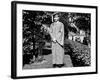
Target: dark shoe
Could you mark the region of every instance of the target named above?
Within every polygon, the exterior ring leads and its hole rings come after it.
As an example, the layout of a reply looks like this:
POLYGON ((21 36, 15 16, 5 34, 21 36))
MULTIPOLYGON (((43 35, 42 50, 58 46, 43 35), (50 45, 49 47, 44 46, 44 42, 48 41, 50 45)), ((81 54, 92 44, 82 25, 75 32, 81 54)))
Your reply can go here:
POLYGON ((54 68, 58 65, 55 64, 53 64, 53 68, 54 68))
POLYGON ((56 66, 60 68, 64 66, 64 64, 56 64, 58 65, 56 66))

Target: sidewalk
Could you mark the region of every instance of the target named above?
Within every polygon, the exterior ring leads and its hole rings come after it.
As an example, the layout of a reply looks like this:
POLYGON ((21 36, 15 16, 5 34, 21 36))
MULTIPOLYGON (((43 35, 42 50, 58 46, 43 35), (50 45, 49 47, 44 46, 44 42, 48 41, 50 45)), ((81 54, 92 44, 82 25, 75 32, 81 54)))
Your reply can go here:
MULTIPOLYGON (((43 62, 35 63, 30 64, 26 64, 24 67, 24 69, 35 69, 48 68, 52 68, 52 55, 50 53, 49 55, 45 55, 44 58, 43 62)), ((65 55, 64 57, 64 61, 65 65, 64 67, 73 67, 73 65, 71 59, 69 55, 65 55)))

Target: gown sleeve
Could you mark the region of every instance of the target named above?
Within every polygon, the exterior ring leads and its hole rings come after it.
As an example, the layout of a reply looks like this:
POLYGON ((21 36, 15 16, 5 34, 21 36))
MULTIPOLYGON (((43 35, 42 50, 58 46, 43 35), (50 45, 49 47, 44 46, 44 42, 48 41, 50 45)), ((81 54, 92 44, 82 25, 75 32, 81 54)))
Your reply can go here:
POLYGON ((58 37, 57 41, 62 45, 64 45, 64 27, 63 23, 62 23, 59 29, 58 36, 58 37))
POLYGON ((49 34, 50 34, 52 40, 54 40, 55 39, 53 35, 53 22, 50 26, 49 30, 49 34))

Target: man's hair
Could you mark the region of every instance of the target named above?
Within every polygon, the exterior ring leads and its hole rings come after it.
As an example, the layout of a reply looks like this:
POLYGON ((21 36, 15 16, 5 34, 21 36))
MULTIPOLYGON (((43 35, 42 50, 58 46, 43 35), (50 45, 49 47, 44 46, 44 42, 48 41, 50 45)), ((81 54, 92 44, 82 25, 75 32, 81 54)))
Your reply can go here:
POLYGON ((54 17, 56 16, 60 17, 60 15, 59 14, 55 14, 54 17))

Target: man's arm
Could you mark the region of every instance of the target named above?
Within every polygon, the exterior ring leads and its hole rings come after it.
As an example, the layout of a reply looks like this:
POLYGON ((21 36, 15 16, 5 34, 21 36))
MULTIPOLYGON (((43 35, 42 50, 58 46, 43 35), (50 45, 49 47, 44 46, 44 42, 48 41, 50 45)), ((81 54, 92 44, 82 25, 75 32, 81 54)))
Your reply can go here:
POLYGON ((53 24, 51 24, 49 29, 48 30, 50 35, 53 42, 56 42, 56 40, 54 36, 52 35, 54 35, 53 32, 53 24))
POLYGON ((45 26, 44 24, 43 27, 43 28, 47 30, 47 31, 50 35, 53 42, 56 42, 56 40, 54 36, 53 35, 53 23, 52 25, 51 23, 50 28, 45 26))

